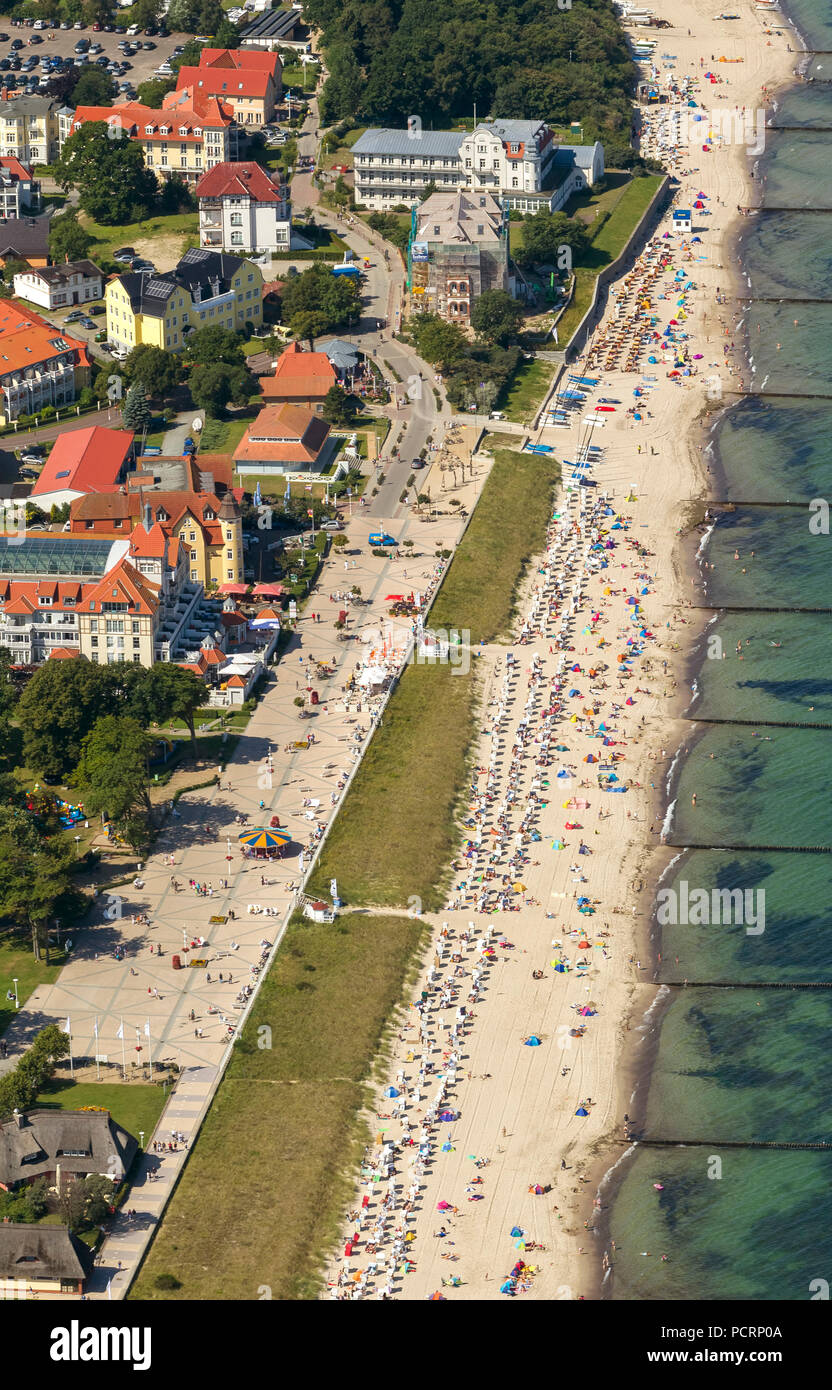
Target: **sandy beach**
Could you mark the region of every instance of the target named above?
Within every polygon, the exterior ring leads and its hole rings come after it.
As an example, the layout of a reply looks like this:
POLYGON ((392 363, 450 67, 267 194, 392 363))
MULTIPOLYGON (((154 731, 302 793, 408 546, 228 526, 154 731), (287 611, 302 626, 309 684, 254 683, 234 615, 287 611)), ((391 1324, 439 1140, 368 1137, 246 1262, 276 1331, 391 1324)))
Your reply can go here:
POLYGON ((658 999, 649 944, 651 893, 672 852, 660 845, 668 769, 693 727, 679 719, 688 702, 687 665, 702 623, 691 556, 710 493, 700 416, 731 401, 744 383, 738 325, 741 289, 730 250, 742 207, 753 206, 756 117, 800 60, 795 34, 742 0, 739 22, 714 22, 713 5, 656 0, 651 9, 673 27, 630 31, 657 40, 655 81, 662 90, 668 73, 696 99, 642 108, 644 153, 656 156, 669 111, 677 115, 661 153, 680 187, 634 269, 611 289, 603 320, 561 382, 553 409, 567 421, 539 432, 559 458, 588 463, 580 472, 565 464, 545 553, 531 566, 519 598, 514 642, 485 647, 477 664, 482 693, 482 731, 446 909, 430 921, 433 937, 419 980, 405 1001, 369 1124, 372 1136, 343 1238, 327 1269, 330 1297, 577 1299, 600 1297, 616 1253, 606 1248, 604 1214, 615 1179, 601 1180, 626 1152, 625 1120, 644 1061, 643 1017, 658 999), (750 140, 740 142, 711 112, 746 111, 750 140), (692 229, 673 227, 673 209, 694 208, 692 229))

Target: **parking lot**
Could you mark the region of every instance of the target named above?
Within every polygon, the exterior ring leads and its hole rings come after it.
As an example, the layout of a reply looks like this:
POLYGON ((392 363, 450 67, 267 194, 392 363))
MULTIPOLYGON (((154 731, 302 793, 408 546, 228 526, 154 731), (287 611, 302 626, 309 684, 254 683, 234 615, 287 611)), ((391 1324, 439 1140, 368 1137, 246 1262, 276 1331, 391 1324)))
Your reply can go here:
MULTIPOLYGON (((171 34, 167 37, 147 36, 143 32, 134 36, 123 33, 96 31, 89 24, 80 29, 46 28, 38 31, 24 24, 16 25, 3 15, 0 19, 0 33, 8 34, 8 41, 0 40, 0 61, 12 58, 12 43, 19 41, 23 46, 14 52, 21 63, 21 68, 12 73, 11 69, 0 70, 0 81, 9 74, 17 78, 17 84, 11 88, 5 84, 10 95, 23 93, 32 78, 40 80, 43 88, 49 75, 42 73, 41 59, 45 56, 68 59, 81 66, 104 66, 96 63, 98 58, 105 57, 112 61, 127 61, 131 68, 113 79, 118 85, 129 81, 134 92, 139 83, 152 79, 161 63, 172 56, 174 49, 185 45, 192 36, 183 34, 171 34), (141 48, 124 60, 119 46, 125 40, 134 46, 152 43, 155 47, 149 51, 141 48), (83 58, 74 50, 81 39, 100 47, 83 58), (22 70, 22 64, 34 56, 39 61, 30 74, 22 70)), ((120 91, 117 100, 132 99, 120 91)))

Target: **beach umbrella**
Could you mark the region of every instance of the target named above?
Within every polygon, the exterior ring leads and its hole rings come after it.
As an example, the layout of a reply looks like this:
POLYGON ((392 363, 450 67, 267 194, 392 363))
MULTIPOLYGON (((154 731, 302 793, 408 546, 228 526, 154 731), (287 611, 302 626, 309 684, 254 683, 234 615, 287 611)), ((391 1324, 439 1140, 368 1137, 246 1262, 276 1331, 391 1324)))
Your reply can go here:
POLYGON ((693 356, 694 360, 702 360, 704 354, 696 353, 693 356))
POLYGON ((557 962, 553 967, 556 973, 566 973, 566 965, 562 962, 557 962))
POLYGON ((514 1285, 512 1279, 506 1279, 500 1286, 500 1292, 504 1294, 514 1294, 514 1285))
POLYGON ((452 1123, 458 1118, 455 1112, 450 1110, 445 1110, 439 1113, 439 1120, 443 1122, 452 1123))
POLYGON ((384 1096, 388 1098, 396 1098, 401 1094, 395 1087, 391 1085, 383 1092, 384 1096))
POLYGON ((260 827, 241 832, 238 837, 239 842, 249 848, 258 849, 273 849, 282 847, 290 843, 291 835, 260 827))
POLYGON ((451 1152, 455 1151, 450 1139, 448 1139, 442 1144, 441 1149, 442 1152, 451 1152))
MULTIPOLYGON (((577 1010, 578 1013, 583 1016, 595 1016, 595 1011, 586 1005, 577 1010)), ((590 943, 579 943, 580 947, 584 949, 588 947, 590 943)))
POLYGON ((588 1110, 582 1106, 579 1106, 575 1113, 576 1116, 585 1117, 589 1114, 588 1110))
POLYGON ((531 1047, 536 1047, 541 1045, 541 1039, 536 1035, 531 1035, 525 1040, 524 1045, 531 1047))
POLYGON ((524 1230, 518 1226, 515 1225, 510 1232, 510 1236, 513 1238, 523 1237, 525 1234, 524 1230))
POLYGON ((577 903, 579 906, 590 902, 589 898, 585 896, 577 898, 577 903))
POLYGON ((444 1200, 440 1200, 437 1204, 437 1210, 442 1211, 446 1211, 451 1209, 451 1205, 444 1200))
POLYGON ((427 1297, 427 1301, 447 1301, 444 1295, 442 1295, 440 1291, 436 1291, 427 1297))

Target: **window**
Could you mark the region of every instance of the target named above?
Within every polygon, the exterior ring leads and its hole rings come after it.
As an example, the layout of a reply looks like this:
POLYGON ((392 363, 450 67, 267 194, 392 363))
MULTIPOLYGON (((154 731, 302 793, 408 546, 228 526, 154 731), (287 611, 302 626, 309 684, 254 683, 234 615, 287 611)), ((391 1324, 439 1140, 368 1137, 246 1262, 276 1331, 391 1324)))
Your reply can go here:
POLYGON ((140 632, 141 628, 140 621, 138 620, 132 620, 132 632, 135 634, 140 632))
POLYGON ((140 637, 134 637, 132 644, 134 649, 139 649, 141 640, 140 637))

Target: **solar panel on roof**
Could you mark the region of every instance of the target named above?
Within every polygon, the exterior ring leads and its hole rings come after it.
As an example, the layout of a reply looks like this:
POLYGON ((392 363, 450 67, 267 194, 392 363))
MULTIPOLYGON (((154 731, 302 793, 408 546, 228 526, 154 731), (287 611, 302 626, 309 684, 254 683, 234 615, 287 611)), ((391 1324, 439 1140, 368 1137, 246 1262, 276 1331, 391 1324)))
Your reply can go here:
POLYGON ((61 470, 56 475, 56 479, 62 478, 70 476, 71 470, 61 470))
POLYGON ((150 279, 144 287, 143 292, 147 297, 162 298, 166 298, 175 290, 175 285, 170 281, 158 279, 150 279))

